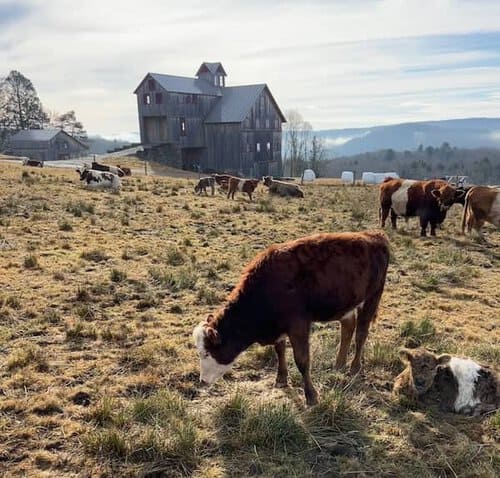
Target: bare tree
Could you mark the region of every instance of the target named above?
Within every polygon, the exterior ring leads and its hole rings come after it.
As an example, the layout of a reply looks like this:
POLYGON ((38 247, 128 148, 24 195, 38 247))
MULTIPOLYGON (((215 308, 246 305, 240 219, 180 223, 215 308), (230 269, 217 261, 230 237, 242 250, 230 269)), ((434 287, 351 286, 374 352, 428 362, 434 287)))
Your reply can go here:
POLYGON ((284 161, 288 168, 291 176, 296 176, 301 175, 308 157, 310 137, 312 128, 311 124, 303 120, 302 115, 296 110, 290 110, 286 113, 287 121, 284 127, 285 135, 285 156, 284 161))
POLYGON ((320 166, 320 162, 325 159, 325 154, 324 143, 323 139, 315 135, 314 135, 312 139, 311 146, 309 161, 310 166, 315 172, 318 176, 320 166))
POLYGON ((58 128, 63 130, 72 136, 80 140, 87 140, 88 138, 87 134, 84 128, 82 123, 76 119, 75 111, 71 110, 63 114, 60 114, 53 112, 50 113, 49 125, 53 127, 58 128))

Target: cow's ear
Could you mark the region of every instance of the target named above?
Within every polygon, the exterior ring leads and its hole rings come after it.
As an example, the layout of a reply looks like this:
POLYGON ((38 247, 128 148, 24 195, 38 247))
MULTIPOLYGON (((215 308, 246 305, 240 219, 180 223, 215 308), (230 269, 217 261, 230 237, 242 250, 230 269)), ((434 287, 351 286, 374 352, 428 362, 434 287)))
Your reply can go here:
POLYGON ((442 354, 437 357, 437 361, 438 365, 443 365, 448 363, 451 359, 452 358, 451 355, 447 354, 442 354))
POLYGON ((209 324, 213 319, 214 318, 213 314, 209 314, 206 319, 206 323, 209 324))
POLYGON ((210 327, 206 327, 206 337, 211 344, 215 346, 220 344, 220 336, 218 332, 214 328, 210 327))
POLYGON ((437 199, 441 197, 441 191, 437 189, 435 189, 431 191, 432 196, 436 198, 437 199))
POLYGON ((399 350, 399 354, 400 358, 403 362, 411 362, 413 355, 411 350, 406 348, 403 348, 399 350))

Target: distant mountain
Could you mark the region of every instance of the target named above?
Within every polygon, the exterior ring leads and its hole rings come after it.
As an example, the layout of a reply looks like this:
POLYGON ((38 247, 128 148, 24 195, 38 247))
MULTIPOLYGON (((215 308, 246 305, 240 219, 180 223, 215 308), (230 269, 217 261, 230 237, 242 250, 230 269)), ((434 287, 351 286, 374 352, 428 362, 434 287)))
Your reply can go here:
POLYGON ((131 144, 131 142, 126 140, 118 139, 109 139, 96 135, 90 135, 86 142, 89 147, 89 154, 103 154, 113 150, 117 148, 121 148, 127 145, 131 144))
POLYGON ((314 132, 318 136, 323 138, 326 150, 336 156, 347 156, 389 148, 399 151, 418 149, 419 145, 438 147, 446 142, 458 148, 500 148, 500 118, 469 118, 463 119, 419 122, 361 128, 322 130, 314 132))

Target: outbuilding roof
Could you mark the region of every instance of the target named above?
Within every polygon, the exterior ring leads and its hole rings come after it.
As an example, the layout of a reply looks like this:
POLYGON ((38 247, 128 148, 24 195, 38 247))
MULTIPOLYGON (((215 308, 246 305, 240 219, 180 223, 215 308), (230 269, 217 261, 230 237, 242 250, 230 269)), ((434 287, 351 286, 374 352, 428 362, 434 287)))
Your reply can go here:
POLYGON ((57 135, 61 133, 66 136, 79 143, 83 147, 87 149, 89 148, 89 146, 77 138, 72 136, 63 130, 59 129, 29 129, 27 130, 21 130, 16 133, 10 138, 9 142, 22 141, 30 141, 47 142, 53 139, 57 135))

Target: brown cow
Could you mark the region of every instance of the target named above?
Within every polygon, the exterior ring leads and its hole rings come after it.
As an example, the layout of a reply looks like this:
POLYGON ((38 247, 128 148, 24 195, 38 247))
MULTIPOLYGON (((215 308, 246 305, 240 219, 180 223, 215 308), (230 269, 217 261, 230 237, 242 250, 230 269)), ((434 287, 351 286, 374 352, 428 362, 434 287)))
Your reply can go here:
POLYGON ((477 415, 494 410, 500 406, 500 375, 494 370, 487 366, 479 364, 470 359, 454 357, 448 354, 437 355, 424 349, 404 349, 400 350, 401 359, 407 364, 406 369, 396 378, 393 391, 397 395, 405 395, 411 399, 426 402, 438 402, 440 407, 443 411, 477 415))
POLYGON ((409 217, 418 216, 420 220, 421 230, 421 236, 426 236, 426 229, 430 222, 430 234, 435 237, 435 230, 437 225, 443 222, 450 205, 446 204, 439 205, 436 198, 433 194, 433 191, 446 187, 451 188, 446 181, 440 180, 435 180, 423 181, 399 179, 387 178, 380 186, 380 207, 379 214, 381 227, 385 227, 385 223, 390 211, 392 227, 396 229, 398 216, 409 217))
POLYGON ((259 180, 255 179, 243 179, 235 177, 230 177, 227 198, 231 198, 234 199, 234 195, 236 191, 240 191, 248 194, 248 195, 252 202, 252 194, 259 183, 259 180))
POLYGON ((483 237, 481 228, 486 221, 500 228, 500 189, 478 186, 470 189, 466 196, 464 209, 462 219, 462 234, 464 234, 466 225, 468 234, 474 228, 482 239, 483 237))
POLYGON ((275 180, 270 176, 264 176, 262 179, 264 185, 268 187, 269 194, 274 195, 285 197, 296 197, 303 198, 304 194, 298 185, 275 180))
POLYGON ((274 345, 278 360, 277 386, 287 387, 288 374, 285 356, 286 336, 288 336, 292 346, 296 364, 303 377, 306 400, 308 404, 316 404, 318 396, 310 377, 309 337, 312 321, 326 322, 336 320, 341 321, 341 340, 336 359, 336 368, 344 368, 353 333, 356 329, 356 352, 350 368, 352 373, 357 373, 361 366, 362 351, 370 325, 375 319, 379 303, 384 287, 389 258, 389 246, 387 236, 381 232, 368 231, 355 233, 331 233, 317 234, 279 245, 274 245, 258 255, 245 269, 238 283, 228 297, 226 305, 194 329, 193 337, 200 354, 201 381, 212 383, 228 371, 240 353, 256 342, 262 345, 274 345))

